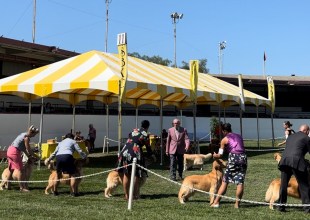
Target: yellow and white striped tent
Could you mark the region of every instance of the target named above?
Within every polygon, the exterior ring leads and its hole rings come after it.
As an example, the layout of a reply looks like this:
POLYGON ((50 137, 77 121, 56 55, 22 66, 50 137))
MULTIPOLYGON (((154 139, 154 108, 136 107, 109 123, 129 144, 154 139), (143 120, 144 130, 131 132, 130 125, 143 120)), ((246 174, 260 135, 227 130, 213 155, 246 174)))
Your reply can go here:
MULTIPOLYGON (((116 102, 119 91, 119 83, 121 78, 120 71, 119 58, 117 54, 112 54, 95 51, 91 51, 86 53, 55 63, 32 70, 8 77, 0 80, 0 92, 4 93, 8 93, 24 97, 28 100, 41 97, 52 97, 66 100, 72 104, 76 104, 85 100, 97 100, 106 103, 116 102)), ((128 78, 126 86, 126 102, 135 106, 146 104, 151 104, 159 106, 161 98, 164 105, 175 105, 181 108, 185 106, 192 105, 190 98, 190 72, 186 70, 164 66, 152 63, 132 57, 128 57, 128 78)), ((198 104, 239 104, 239 87, 238 87, 206 74, 199 73, 197 92, 197 98, 198 104)), ((265 105, 270 106, 270 100, 245 90, 244 91, 245 99, 246 103, 250 103, 256 105, 265 105)))

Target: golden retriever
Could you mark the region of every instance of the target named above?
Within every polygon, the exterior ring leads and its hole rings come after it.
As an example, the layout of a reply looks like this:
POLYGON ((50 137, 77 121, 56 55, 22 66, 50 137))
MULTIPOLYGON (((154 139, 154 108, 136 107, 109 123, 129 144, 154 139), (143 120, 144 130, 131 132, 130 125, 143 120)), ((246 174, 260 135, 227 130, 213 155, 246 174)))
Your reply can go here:
MULTIPOLYGON (((121 184, 122 184, 122 180, 117 170, 114 170, 109 173, 107 178, 106 180, 107 186, 104 190, 104 194, 106 198, 110 198, 111 197, 114 190, 121 184)), ((139 191, 136 193, 138 194, 133 196, 139 199, 140 195, 140 191, 141 187, 145 184, 146 180, 146 177, 141 177, 143 178, 139 178, 139 191)), ((156 158, 154 157, 145 157, 145 167, 149 166, 151 164, 156 162, 156 158)))
MULTIPOLYGON (((57 173, 54 161, 49 161, 48 163, 46 159, 45 163, 48 167, 49 170, 50 168, 51 173, 49 177, 48 184, 45 190, 45 194, 47 194, 48 195, 50 190, 53 194, 54 192, 54 187, 56 183, 57 177, 57 173)), ((82 178, 74 178, 70 179, 69 174, 66 174, 62 173, 61 175, 61 179, 58 181, 62 184, 70 185, 74 183, 70 181, 75 181, 76 184, 77 182, 75 192, 72 192, 71 186, 70 189, 70 193, 72 193, 79 194, 78 187, 82 180, 82 178)), ((85 164, 87 164, 89 159, 87 158, 85 159, 79 159, 75 160, 76 171, 74 175, 71 177, 79 177, 83 175, 82 168, 85 164)))
POLYGON ((187 202, 191 196, 195 193, 195 189, 205 191, 210 193, 210 204, 212 204, 214 200, 215 196, 214 194, 216 194, 221 184, 223 175, 223 170, 226 166, 226 162, 220 159, 218 159, 213 162, 212 166, 212 170, 210 173, 203 175, 195 175, 187 176, 184 180, 180 189, 178 196, 179 200, 181 204, 185 204, 186 200, 187 202))
POLYGON ((187 170, 192 167, 200 167, 201 170, 203 170, 203 168, 204 162, 208 161, 212 158, 212 154, 210 153, 205 155, 203 154, 184 154, 184 171, 187 170))
MULTIPOLYGON (((36 159, 34 158, 28 159, 28 157, 23 156, 23 162, 24 160, 22 171, 24 177, 24 181, 29 181, 36 159)), ((0 184, 0 190, 3 190, 3 188, 10 189, 11 189, 11 184, 10 180, 14 180, 17 181, 16 173, 15 169, 13 172, 11 178, 8 177, 10 177, 10 173, 9 168, 5 168, 2 174, 2 181, 0 184)), ((23 186, 27 189, 29 189, 28 182, 25 182, 23 186)))
MULTIPOLYGON (((269 202, 269 208, 272 209, 273 209, 273 203, 275 202, 279 199, 279 195, 281 183, 281 178, 276 178, 278 179, 274 179, 270 184, 266 192, 265 197, 265 201, 268 202, 269 202)), ((291 177, 290 181, 289 181, 287 190, 288 196, 301 199, 300 198, 300 193, 299 195, 298 185, 297 181, 295 177, 291 177)), ((281 154, 277 153, 274 154, 274 159, 279 163, 281 159, 281 154)), ((310 172, 309 174, 309 183, 310 181, 310 172)))
MULTIPOLYGON (((104 194, 106 198, 110 198, 111 197, 113 192, 118 186, 122 184, 122 180, 118 172, 114 170, 109 173, 107 178, 106 180, 107 186, 104 190, 104 194)), ((140 189, 144 184, 146 181, 146 177, 141 177, 143 178, 139 178, 139 190, 138 195, 135 195, 135 197, 139 198, 140 196, 140 189)))

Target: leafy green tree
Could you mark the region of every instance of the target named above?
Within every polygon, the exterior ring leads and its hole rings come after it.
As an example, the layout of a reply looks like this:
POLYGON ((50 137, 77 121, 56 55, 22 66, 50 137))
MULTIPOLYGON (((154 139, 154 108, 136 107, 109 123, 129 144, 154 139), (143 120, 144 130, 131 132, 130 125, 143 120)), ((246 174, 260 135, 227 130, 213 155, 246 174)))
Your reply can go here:
MULTIPOLYGON (((169 66, 172 62, 172 61, 168 59, 164 59, 158 55, 156 56, 149 56, 145 55, 141 56, 138 52, 134 52, 132 53, 128 53, 128 55, 134 57, 144 60, 154 63, 159 64, 165 66, 169 66)), ((209 69, 207 67, 207 59, 200 59, 199 62, 199 72, 204 73, 208 73, 209 71, 209 69)), ((189 69, 189 63, 184 61, 182 61, 182 65, 178 68, 190 70, 189 69)), ((171 65, 172 67, 175 65, 171 65)))
MULTIPOLYGON (((204 73, 209 73, 209 69, 205 66, 207 66, 207 59, 200 59, 199 62, 199 72, 204 73)), ((188 62, 182 61, 182 66, 179 68, 184 69, 190 70, 188 69, 190 69, 189 64, 188 62)))
POLYGON ((154 63, 166 66, 169 66, 171 63, 172 62, 168 59, 164 59, 158 55, 156 56, 150 56, 152 57, 145 55, 141 56, 139 53, 135 52, 131 53, 128 53, 129 56, 131 56, 144 60, 154 63))

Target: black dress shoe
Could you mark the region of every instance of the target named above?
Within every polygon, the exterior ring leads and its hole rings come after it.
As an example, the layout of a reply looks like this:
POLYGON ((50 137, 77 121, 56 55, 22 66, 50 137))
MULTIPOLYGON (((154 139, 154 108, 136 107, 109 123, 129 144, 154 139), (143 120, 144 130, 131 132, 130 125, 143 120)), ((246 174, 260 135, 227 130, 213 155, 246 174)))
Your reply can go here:
POLYGON ((179 179, 181 180, 185 179, 181 176, 179 176, 179 179))
POLYGON ((177 181, 175 177, 173 178, 174 177, 170 178, 170 180, 175 181, 177 181))
POLYGON ((277 210, 280 212, 286 212, 286 211, 285 207, 283 207, 279 206, 278 208, 277 206, 277 210))
POLYGON ((73 197, 78 197, 80 195, 77 193, 71 193, 70 195, 73 197))
POLYGON ((54 196, 58 196, 60 194, 56 191, 54 192, 53 193, 54 196))

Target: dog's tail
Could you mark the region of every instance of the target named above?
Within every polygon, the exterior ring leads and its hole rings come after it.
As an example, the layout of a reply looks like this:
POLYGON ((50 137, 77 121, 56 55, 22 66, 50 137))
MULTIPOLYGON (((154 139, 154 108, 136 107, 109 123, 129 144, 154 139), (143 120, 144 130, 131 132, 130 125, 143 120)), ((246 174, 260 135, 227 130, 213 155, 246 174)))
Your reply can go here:
POLYGON ((273 184, 272 181, 268 188, 265 195, 265 200, 266 202, 270 202, 271 199, 273 194, 273 184))
POLYGON ((205 159, 208 160, 210 160, 212 157, 212 153, 209 153, 205 155, 205 159))
POLYGON ((274 159, 279 163, 281 159, 281 154, 279 153, 275 153, 274 155, 274 159))
POLYGON ((184 198, 183 197, 186 190, 185 190, 183 186, 182 185, 178 194, 178 197, 179 201, 181 204, 185 204, 184 198))

